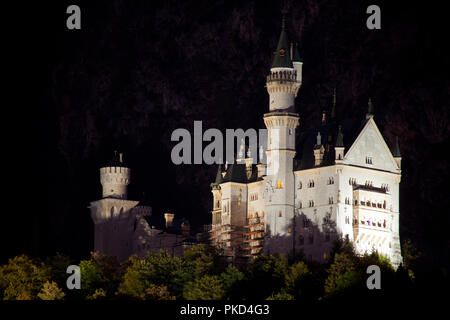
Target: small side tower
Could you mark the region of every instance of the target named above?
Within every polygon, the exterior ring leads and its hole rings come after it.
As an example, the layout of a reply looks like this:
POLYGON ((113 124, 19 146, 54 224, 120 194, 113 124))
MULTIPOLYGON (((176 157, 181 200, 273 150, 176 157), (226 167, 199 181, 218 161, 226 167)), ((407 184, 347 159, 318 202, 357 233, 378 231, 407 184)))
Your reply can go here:
POLYGON ((320 132, 318 132, 317 137, 316 145, 314 146, 314 150, 315 166, 319 166, 322 164, 324 153, 324 148, 321 142, 321 137, 320 132))
POLYGON ((103 198, 109 197, 114 198, 123 199, 127 199, 127 187, 130 182, 130 169, 126 167, 123 161, 123 155, 121 152, 117 158, 117 152, 115 152, 114 158, 105 166, 100 169, 100 181, 102 185, 103 189, 103 198))
POLYGON ((338 128, 338 133, 335 146, 335 163, 337 164, 341 164, 343 163, 344 155, 344 146, 342 130, 342 126, 340 124, 338 128))
POLYGON ((120 262, 126 259, 133 253, 133 237, 137 215, 146 215, 151 214, 151 208, 136 207, 140 201, 135 201, 127 200, 127 187, 130 182, 130 169, 124 164, 122 154, 115 153, 113 159, 100 169, 100 181, 103 188, 102 199, 91 202, 89 208, 91 212, 91 217, 95 225, 94 251, 118 257, 120 262))

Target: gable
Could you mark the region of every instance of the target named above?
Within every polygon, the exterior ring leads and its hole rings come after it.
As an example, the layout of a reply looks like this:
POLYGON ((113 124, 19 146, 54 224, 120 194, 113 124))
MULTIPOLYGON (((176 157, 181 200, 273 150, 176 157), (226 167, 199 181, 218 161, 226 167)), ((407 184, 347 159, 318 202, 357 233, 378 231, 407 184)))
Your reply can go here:
POLYGON ((387 171, 395 172, 399 169, 394 159, 390 150, 375 123, 372 117, 366 124, 344 157, 344 163, 387 171), (371 157, 372 164, 366 164, 366 158, 371 157))

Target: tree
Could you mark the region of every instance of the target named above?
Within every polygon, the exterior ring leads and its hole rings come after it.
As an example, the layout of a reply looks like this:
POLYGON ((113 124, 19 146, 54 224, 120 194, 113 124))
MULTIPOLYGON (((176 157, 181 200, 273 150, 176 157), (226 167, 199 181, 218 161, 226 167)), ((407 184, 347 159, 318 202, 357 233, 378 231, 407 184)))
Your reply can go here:
POLYGON ((167 286, 157 286, 153 284, 150 284, 150 287, 146 289, 144 294, 141 297, 142 299, 147 300, 175 300, 175 296, 171 296, 168 290, 167 286))
POLYGON ((328 296, 344 292, 356 287, 363 280, 361 274, 357 269, 357 264, 354 257, 346 253, 335 253, 334 261, 331 265, 328 272, 328 276, 325 282, 325 294, 328 296))
POLYGON ((413 280, 415 279, 414 270, 416 269, 414 268, 417 260, 422 256, 421 252, 415 248, 410 239, 406 239, 403 243, 402 246, 403 266, 407 271, 408 275, 412 281, 413 280))
POLYGON ((215 248, 205 244, 198 244, 193 246, 184 252, 184 257, 183 257, 186 267, 189 267, 194 274, 194 277, 198 277, 207 274, 217 274, 224 270, 225 266, 223 262, 221 257, 215 248))
POLYGON ((91 299, 94 297, 92 296, 96 291, 96 290, 104 286, 105 282, 102 276, 102 272, 99 266, 94 261, 90 260, 82 260, 79 265, 80 269, 81 277, 81 291, 87 299, 91 299))
POLYGON ((51 282, 48 281, 44 283, 43 287, 38 295, 38 297, 42 300, 61 300, 64 298, 65 294, 58 286, 56 282, 53 281, 51 282))
POLYGON ((273 294, 265 300, 294 300, 294 296, 293 295, 288 293, 284 291, 281 291, 281 292, 274 294, 273 294))
POLYGON ((203 275, 204 276, 193 281, 187 283, 184 288, 183 297, 187 300, 219 300, 224 298, 225 292, 222 284, 218 276, 203 275))
POLYGON ((235 267, 230 264, 225 271, 220 274, 220 278, 222 282, 227 298, 231 299, 235 298, 237 299, 242 298, 242 287, 244 283, 245 275, 235 267))
POLYGON ((71 259, 69 256, 62 254, 58 252, 53 256, 45 259, 45 263, 50 269, 50 276, 53 281, 55 281, 59 288, 66 288, 66 282, 68 274, 66 272, 68 266, 73 264, 71 259))
POLYGON ((140 259, 135 256, 131 257, 124 265, 126 268, 122 281, 118 288, 117 294, 140 299, 146 294, 146 290, 153 285, 160 286, 167 286, 169 293, 178 297, 182 297, 185 283, 194 278, 190 268, 186 268, 183 260, 177 257, 170 256, 166 251, 162 250, 157 254, 149 253, 145 258, 140 259))
POLYGON ((283 287, 285 283, 285 278, 288 268, 288 261, 282 254, 276 257, 272 255, 267 256, 265 255, 259 255, 249 263, 246 270, 248 281, 246 285, 246 290, 248 291, 245 296, 250 296, 255 299, 264 299, 266 298, 275 292, 279 292, 283 287))
POLYGON ((0 288, 3 300, 28 300, 35 299, 45 283, 50 280, 50 270, 44 263, 38 260, 34 261, 27 255, 20 255, 8 260, 8 264, 2 265, 0 268, 0 288))
POLYGON ((298 297, 302 295, 303 291, 302 282, 309 276, 311 276, 311 272, 309 271, 308 267, 304 262, 300 261, 290 266, 286 273, 285 278, 285 285, 286 291, 294 296, 298 297))

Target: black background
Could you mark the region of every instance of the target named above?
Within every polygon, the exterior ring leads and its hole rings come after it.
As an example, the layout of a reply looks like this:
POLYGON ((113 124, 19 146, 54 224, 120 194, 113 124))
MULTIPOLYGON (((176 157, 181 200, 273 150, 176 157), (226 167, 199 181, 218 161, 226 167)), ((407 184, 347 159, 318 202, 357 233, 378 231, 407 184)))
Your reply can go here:
MULTIPOLYGON (((60 251, 77 258, 86 257, 93 246, 93 227, 87 207, 89 202, 100 198, 99 167, 109 160, 115 149, 122 152, 133 173, 128 198, 140 200, 144 191, 157 216, 168 210, 189 219, 194 227, 210 222, 211 196, 209 185, 215 177, 216 167, 204 165, 174 166, 170 159, 170 135, 175 128, 192 129, 194 120, 203 120, 203 128, 263 128, 262 116, 268 109, 268 96, 263 85, 280 32, 280 1, 130 1, 60 1, 52 3, 20 3, 13 8, 4 8, 3 49, 3 101, 2 152, 4 177, 1 262, 22 252, 42 257, 60 251), (82 30, 67 30, 66 25, 66 7, 78 3, 82 12, 82 30)), ((423 253, 423 270, 447 273, 449 257, 449 214, 448 185, 449 109, 448 52, 444 49, 448 36, 443 8, 430 4, 401 1, 285 1, 289 11, 287 22, 290 39, 299 42, 300 54, 304 61, 303 82, 295 105, 304 129, 319 125, 322 111, 330 109, 333 87, 337 89, 337 119, 350 117, 363 118, 366 111, 368 97, 372 97, 376 122, 389 146, 393 147, 395 136, 399 136, 402 154, 401 211, 400 225, 401 239, 410 238, 423 253), (382 30, 366 29, 366 7, 374 3, 381 7, 382 30)))

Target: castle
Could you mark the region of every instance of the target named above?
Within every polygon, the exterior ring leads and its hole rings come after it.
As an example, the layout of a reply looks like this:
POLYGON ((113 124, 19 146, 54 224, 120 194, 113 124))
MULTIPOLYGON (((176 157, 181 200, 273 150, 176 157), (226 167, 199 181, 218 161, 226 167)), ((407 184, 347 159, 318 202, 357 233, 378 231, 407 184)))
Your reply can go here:
POLYGON ((161 250, 165 250, 173 256, 182 256, 185 250, 189 248, 199 240, 193 236, 188 220, 175 218, 173 213, 165 213, 163 221, 152 215, 152 209, 145 200, 141 201, 128 200, 127 187, 130 182, 130 170, 123 161, 123 155, 116 153, 112 160, 100 169, 100 181, 102 185, 103 193, 102 199, 91 202, 89 207, 95 228, 94 250, 101 253, 117 257, 120 262, 135 254, 140 257, 144 256, 149 252, 157 253, 161 250))
MULTIPOLYGON (((390 151, 374 120, 371 100, 365 119, 337 122, 335 118, 335 95, 330 120, 324 112, 321 126, 300 133, 296 142, 296 130, 300 122, 299 116, 295 111, 294 102, 302 83, 302 64, 297 47, 289 43, 283 17, 282 29, 266 85, 269 96, 269 112, 264 115, 264 122, 267 128, 267 150, 259 156, 259 163, 253 163, 253 156, 241 148, 235 163, 219 165, 215 181, 211 184, 213 199, 212 221, 209 232, 211 244, 220 249, 232 262, 243 262, 261 253, 270 254, 303 252, 307 258, 323 262, 328 259, 334 240, 338 238, 349 238, 359 254, 375 250, 389 258, 395 268, 402 262, 399 234, 399 185, 401 178, 401 157, 397 139, 394 151, 390 151)), ((115 256, 122 262, 134 253, 140 256, 163 249, 174 255, 180 256, 188 248, 200 240, 199 234, 194 238, 187 220, 174 218, 173 213, 165 213, 163 222, 152 215, 152 208, 144 201, 127 200, 127 187, 130 182, 130 170, 124 163, 122 154, 116 155, 110 162, 100 169, 100 179, 103 189, 103 198, 90 203, 91 216, 95 226, 95 251, 115 256)))
POLYGON ((335 96, 330 120, 328 122, 324 113, 321 126, 300 133, 296 142, 296 131, 300 119, 294 108, 294 100, 302 84, 302 64, 297 47, 289 43, 283 17, 282 29, 266 85, 269 96, 269 112, 264 115, 264 122, 268 130, 266 155, 267 161, 254 164, 251 156, 240 153, 234 164, 219 165, 215 182, 211 184, 213 199, 212 222, 210 233, 211 242, 233 261, 246 260, 260 253, 271 254, 281 253, 288 254, 302 250, 307 258, 323 262, 328 259, 334 239, 348 237, 359 254, 375 250, 389 258, 394 267, 402 262, 399 234, 399 185, 401 178, 401 157, 397 140, 393 153, 389 149, 374 120, 371 100, 365 120, 345 120, 338 124, 334 117, 335 96))

